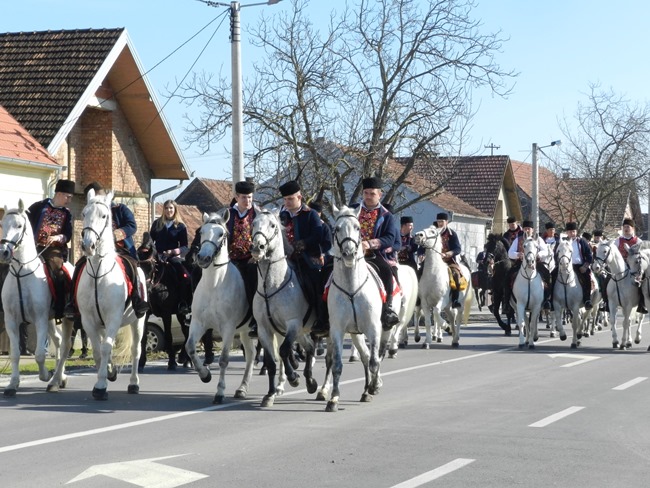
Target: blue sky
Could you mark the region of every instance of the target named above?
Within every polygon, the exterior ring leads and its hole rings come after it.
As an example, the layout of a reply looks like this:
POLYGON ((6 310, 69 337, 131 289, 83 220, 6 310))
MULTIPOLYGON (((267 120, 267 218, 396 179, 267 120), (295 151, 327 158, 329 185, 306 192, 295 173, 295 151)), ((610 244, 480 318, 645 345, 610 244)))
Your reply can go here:
MULTIPOLYGON (((486 31, 502 30, 509 38, 497 60, 502 67, 520 72, 513 93, 505 100, 477 92, 474 103, 480 102, 479 112, 472 125, 469 152, 489 154, 490 150, 482 147, 491 143, 501 147, 494 154, 506 154, 514 159, 530 162, 531 145, 534 141, 542 146, 562 137, 558 125, 558 118, 572 118, 579 102, 584 102, 590 83, 598 82, 633 101, 644 103, 648 100, 648 80, 650 76, 650 43, 647 38, 650 1, 628 0, 615 4, 601 0, 548 0, 544 1, 514 0, 479 0, 474 16, 482 20, 486 31)), ((210 42, 218 21, 154 69, 156 65, 226 9, 208 6, 195 0, 19 0, 3 3, 0 19, 0 32, 44 30, 126 27, 144 68, 162 104, 166 101, 162 94, 173 89, 189 70, 230 73, 229 24, 227 18, 210 42), (197 62, 197 54, 207 45, 207 49, 197 62)), ((232 165, 224 148, 230 146, 230 139, 223 140, 212 154, 202 156, 184 142, 185 121, 181 117, 189 110, 173 101, 166 105, 164 112, 191 168, 200 176, 211 178, 228 178, 232 165)), ((273 6, 253 6, 242 10, 242 25, 256 22, 260 15, 272 16, 281 9, 290 9, 289 0, 273 6)), ((312 0, 313 19, 325 19, 332 6, 343 5, 343 0, 312 0)), ((259 55, 247 41, 244 32, 242 48, 244 83, 252 61, 259 55)), ((175 182, 158 181, 153 185, 156 191, 175 182)), ((241 4, 256 3, 261 0, 250 0, 241 4)))

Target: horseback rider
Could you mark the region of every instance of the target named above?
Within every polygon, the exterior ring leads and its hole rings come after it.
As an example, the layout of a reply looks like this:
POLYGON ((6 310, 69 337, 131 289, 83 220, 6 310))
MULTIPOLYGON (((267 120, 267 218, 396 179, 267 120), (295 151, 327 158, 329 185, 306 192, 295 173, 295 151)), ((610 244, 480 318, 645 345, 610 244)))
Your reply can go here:
POLYGON ((460 308, 461 304, 459 300, 462 273, 458 263, 456 261, 456 256, 460 255, 462 250, 459 238, 457 233, 448 227, 448 221, 449 217, 447 213, 443 212, 437 214, 436 220, 442 244, 441 252, 443 260, 448 266, 453 278, 455 285, 451 287, 451 304, 452 308, 460 308))
MULTIPOLYGON (((596 277, 601 295, 601 299, 600 310, 604 311, 609 312, 608 298, 607 295, 607 285, 611 277, 606 273, 597 273, 596 277)), ((591 244, 593 256, 597 255, 596 254, 596 250, 598 245, 601 241, 606 239, 605 235, 601 229, 596 229, 593 233, 593 239, 591 244)))
POLYGON ((63 318, 66 299, 66 293, 70 286, 69 279, 63 268, 64 263, 68 260, 68 244, 72 236, 72 216, 70 211, 67 207, 72 200, 75 189, 75 181, 60 178, 56 183, 54 196, 32 204, 28 210, 29 221, 33 229, 37 251, 44 261, 53 282, 56 297, 54 307, 55 319, 59 320, 63 318))
POLYGON ((551 252, 555 254, 558 245, 561 239, 560 235, 556 231, 555 222, 547 222, 545 225, 545 232, 543 233, 542 238, 548 246, 551 252))
POLYGON ((415 243, 415 239, 412 233, 414 226, 414 221, 412 216, 401 216, 400 221, 401 249, 398 253, 398 260, 399 264, 407 265, 413 268, 417 275, 418 272, 418 259, 417 255, 419 246, 415 243))
POLYGON ((362 202, 353 206, 354 209, 360 207, 359 219, 362 244, 366 261, 374 265, 384 285, 386 293, 386 301, 383 305, 381 320, 383 328, 387 330, 399 322, 399 318, 392 308, 393 292, 393 278, 397 273, 397 259, 396 255, 401 245, 400 233, 397 222, 394 216, 381 202, 382 194, 382 179, 375 177, 370 177, 362 179, 362 202))
POLYGON ((516 217, 510 216, 507 219, 507 224, 508 228, 503 235, 503 237, 508 243, 507 249, 517 237, 521 236, 524 232, 522 228, 518 223, 516 217))
POLYGON ((511 285, 525 257, 523 253, 523 249, 524 241, 528 238, 535 238, 537 243, 538 250, 536 268, 542 279, 544 287, 544 299, 543 306, 544 310, 550 310, 551 306, 550 299, 552 291, 551 280, 551 275, 548 269, 544 263, 550 253, 549 248, 546 243, 540 236, 534 237, 533 221, 527 220, 522 221, 523 232, 511 243, 508 253, 508 257, 512 260, 513 264, 508 273, 506 283, 504 298, 506 304, 510 309, 511 285))
MULTIPOLYGON (((111 207, 113 233, 116 251, 123 259, 125 266, 129 266, 133 282, 132 292, 130 296, 135 315, 139 318, 143 317, 149 309, 148 303, 142 299, 137 270, 138 264, 135 245, 132 237, 138 228, 133 213, 125 204, 112 202, 111 207)), ((79 314, 74 296, 80 272, 87 260, 87 256, 82 256, 75 264, 75 269, 73 274, 70 298, 66 305, 64 313, 67 319, 74 320, 79 314)), ((87 198, 88 193, 92 188, 97 195, 106 195, 104 187, 97 182, 93 182, 84 187, 84 194, 87 198)))
POLYGON ((288 259, 294 266, 303 284, 305 295, 312 309, 316 314, 316 320, 311 329, 314 334, 326 334, 329 329, 326 305, 322 298, 323 288, 320 271, 323 265, 321 242, 323 237, 322 222, 317 212, 304 203, 299 183, 293 179, 278 187, 284 203, 280 211, 280 219, 284 228, 285 237, 292 249, 288 259))
POLYGON ((154 243, 158 254, 161 258, 171 264, 174 269, 179 290, 178 314, 186 315, 190 313, 192 296, 190 275, 184 266, 182 257, 189 251, 187 229, 179 214, 177 205, 174 200, 169 199, 163 203, 163 215, 154 221, 149 232, 154 243))
MULTIPOLYGON (((587 310, 592 309, 591 296, 591 269, 590 267, 593 262, 593 256, 592 249, 588 241, 583 237, 578 237, 577 232, 578 227, 576 222, 566 222, 565 229, 567 236, 567 240, 572 243, 572 262, 575 273, 582 288, 584 305, 587 310)), ((557 272, 555 272, 553 278, 553 284, 557 277, 557 272)))
MULTIPOLYGON (((625 261, 627 266, 628 251, 625 247, 626 243, 630 247, 641 241, 635 234, 635 223, 633 219, 629 218, 624 218, 622 225, 622 232, 620 236, 614 240, 614 244, 619 250, 625 261)), ((641 288, 639 288, 639 302, 637 309, 637 313, 647 314, 644 297, 641 288)))

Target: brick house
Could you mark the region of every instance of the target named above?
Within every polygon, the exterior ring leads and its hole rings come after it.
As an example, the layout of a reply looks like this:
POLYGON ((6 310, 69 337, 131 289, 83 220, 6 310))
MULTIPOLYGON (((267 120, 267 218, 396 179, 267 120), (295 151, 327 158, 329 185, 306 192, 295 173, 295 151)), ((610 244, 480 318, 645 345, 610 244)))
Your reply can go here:
POLYGON ((78 217, 83 207, 83 188, 92 181, 98 181, 115 192, 115 200, 127 204, 134 212, 140 233, 149 229, 151 216, 151 179, 187 180, 190 173, 125 29, 119 28, 12 33, 0 34, 0 104, 53 156, 59 167, 48 182, 46 196, 51 196, 57 178, 67 178, 76 181, 75 198, 71 206, 75 221, 72 246, 72 260, 79 257, 78 243, 81 227, 78 217))

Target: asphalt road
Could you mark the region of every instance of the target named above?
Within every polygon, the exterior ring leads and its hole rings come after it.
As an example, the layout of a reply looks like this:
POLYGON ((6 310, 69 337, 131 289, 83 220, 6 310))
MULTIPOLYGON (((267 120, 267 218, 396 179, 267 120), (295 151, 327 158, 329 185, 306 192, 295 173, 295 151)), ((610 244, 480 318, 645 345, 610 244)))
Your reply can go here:
MULTIPOLYGON (((139 486, 157 488, 182 486, 203 487, 450 487, 646 487, 650 470, 650 356, 647 339, 627 351, 612 350, 609 329, 583 340, 579 350, 569 350, 570 341, 551 339, 543 327, 535 351, 517 349, 517 337, 506 337, 486 315, 474 316, 461 333, 460 349, 451 349, 449 337, 425 351, 410 336, 408 348, 382 363, 383 388, 371 403, 360 403, 364 373, 359 363, 344 363, 340 411, 331 413, 301 386, 291 388, 268 409, 259 406, 267 387, 267 378, 255 374, 248 400, 233 400, 243 369, 242 357, 234 357, 227 376, 227 402, 220 406, 212 405, 219 365, 212 364, 213 382, 205 385, 191 369, 168 373, 163 362, 150 364, 142 375, 140 395, 127 395, 128 374, 123 374, 109 386, 109 400, 95 402, 90 393, 95 380, 93 371, 71 373, 67 388, 59 393, 45 393, 45 384, 31 378, 23 379, 16 399, 0 398, 1 420, 0 461, 4 484, 11 487, 66 486, 120 487, 139 486)), ((315 378, 322 382, 325 359, 317 358, 315 378)), ((0 378, 0 388, 7 384, 7 378, 0 378)))

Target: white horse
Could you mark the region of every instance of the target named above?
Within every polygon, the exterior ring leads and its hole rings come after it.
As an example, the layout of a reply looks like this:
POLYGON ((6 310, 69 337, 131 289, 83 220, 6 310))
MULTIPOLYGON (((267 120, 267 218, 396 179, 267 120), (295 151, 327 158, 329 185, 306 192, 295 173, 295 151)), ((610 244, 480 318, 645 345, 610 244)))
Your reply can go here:
POLYGON ((524 240, 523 249, 524 256, 513 285, 511 304, 516 312, 517 325, 519 329, 519 347, 523 348, 527 344, 530 350, 535 348, 534 342, 538 339, 538 321, 542 305, 544 292, 542 279, 536 268, 538 249, 537 239, 529 237, 524 240), (528 310, 529 315, 525 316, 528 310))
POLYGON ((435 226, 431 226, 416 233, 414 238, 416 243, 425 249, 425 257, 422 267, 422 275, 419 282, 420 310, 415 313, 416 319, 415 333, 419 335, 419 323, 420 311, 424 314, 426 331, 425 340, 422 348, 429 349, 434 336, 437 343, 442 342, 442 332, 445 327, 441 312, 445 311, 445 316, 450 325, 450 329, 452 336, 452 347, 458 347, 461 322, 461 317, 464 324, 468 322, 473 294, 471 284, 471 272, 464 265, 460 266, 467 288, 459 292, 460 308, 452 309, 450 294, 451 289, 449 272, 447 264, 442 260, 442 242, 439 231, 435 226), (434 328, 433 335, 431 329, 433 323, 434 328))
POLYGON ((285 255, 283 234, 278 215, 274 212, 264 209, 258 213, 253 222, 253 231, 251 253, 258 265, 258 283, 257 290, 253 303, 253 313, 258 325, 258 337, 264 349, 264 363, 267 369, 269 389, 262 402, 263 408, 272 406, 277 395, 281 395, 284 390, 284 383, 288 380, 291 386, 296 387, 300 384, 300 376, 291 364, 290 357, 293 353, 293 344, 295 340, 303 347, 306 356, 304 372, 308 393, 315 393, 318 387, 317 382, 313 379, 312 370, 314 361, 315 345, 310 335, 310 330, 315 318, 315 310, 311 311, 294 271, 289 265, 285 255), (281 359, 280 373, 276 384, 277 359, 281 359))
POLYGON ((378 279, 369 269, 364 257, 357 211, 344 206, 340 210, 335 207, 334 212, 333 248, 334 262, 331 285, 329 289, 327 300, 330 319, 330 328, 326 360, 327 368, 326 378, 317 398, 326 398, 329 385, 329 372, 333 373, 333 387, 325 411, 332 412, 337 411, 340 397, 339 383, 342 370, 343 339, 346 333, 350 333, 353 345, 359 353, 364 367, 366 381, 360 402, 369 402, 381 387, 380 368, 380 352, 385 346, 389 331, 383 331, 381 323, 382 301, 378 279))
POLYGON ((6 206, 2 224, 3 237, 0 243, 0 262, 11 265, 2 290, 2 302, 4 310, 5 327, 10 343, 11 379, 4 391, 5 397, 15 397, 20 382, 19 369, 20 350, 19 345, 19 329, 21 325, 34 324, 36 332, 36 344, 35 357, 39 370, 39 380, 48 382, 47 391, 56 391, 66 386, 65 364, 71 341, 72 321, 63 319, 63 340, 54 320, 53 299, 47 280, 45 267, 37 252, 32 228, 25 211, 23 201, 20 199, 18 208, 8 210, 6 206), (49 336, 56 349, 57 363, 55 373, 51 378, 45 364, 49 336))
MULTIPOLYGON (((630 332, 630 321, 632 312, 638 305, 639 297, 637 285, 618 248, 614 245, 614 241, 605 240, 598 243, 596 254, 592 267, 595 273, 602 272, 603 268, 608 268, 610 275, 610 280, 607 286, 607 292, 610 312, 608 316, 608 323, 612 331, 612 344, 614 348, 625 349, 631 347, 630 332), (619 306, 623 313, 623 331, 620 347, 616 329, 616 317, 619 306)), ((638 318, 637 338, 640 342, 642 318, 638 318)))
POLYGON ((555 318, 555 324, 560 334, 560 338, 563 342, 567 337, 563 324, 563 315, 565 311, 569 311, 571 315, 573 335, 572 339, 571 348, 574 349, 580 345, 579 339, 581 338, 581 313, 583 293, 581 285, 574 270, 572 260, 573 249, 571 241, 562 240, 557 247, 557 264, 558 270, 556 282, 553 291, 553 302, 555 318))
MULTIPOLYGON (((629 267, 631 274, 634 278, 635 283, 639 286, 643 295, 646 307, 650 304, 650 273, 648 270, 650 266, 650 249, 646 242, 639 242, 633 246, 626 246, 628 252, 628 256, 626 261, 629 267)), ((641 328, 642 314, 637 314, 637 318, 639 325, 635 339, 635 343, 639 345, 641 338, 641 328)), ((650 352, 650 345, 648 349, 650 352)))
MULTIPOLYGON (((145 324, 145 317, 137 318, 130 304, 126 305, 129 294, 127 281, 115 248, 113 233, 111 208, 113 193, 98 195, 91 189, 87 196, 87 204, 83 210, 83 223, 81 249, 87 257, 86 264, 80 273, 76 298, 83 326, 92 344, 93 354, 98 369, 97 378, 92 394, 95 399, 104 400, 108 399, 107 386, 107 379, 114 382, 118 374, 113 362, 114 347, 119 332, 123 326, 129 325, 132 333, 120 332, 121 354, 115 351, 115 357, 126 355, 129 348, 131 356, 131 373, 127 392, 134 394, 139 392, 138 362, 141 350, 141 341, 145 324)), ((140 285, 146 282, 142 271, 138 268, 140 285)), ((141 289, 142 297, 146 301, 146 290, 141 289)))
POLYGON ((408 326, 415 315, 415 309, 418 296, 419 285, 417 276, 415 271, 412 267, 405 265, 397 265, 397 280, 399 284, 400 292, 394 297, 393 304, 394 309, 399 302, 399 309, 395 310, 399 318, 399 322, 392 328, 388 339, 387 350, 389 358, 396 358, 398 350, 402 345, 404 349, 408 340, 408 326))
POLYGON ((228 231, 226 226, 229 218, 229 208, 219 213, 203 214, 203 224, 200 231, 201 238, 200 249, 196 255, 196 262, 204 270, 194 293, 192 308, 192 317, 186 349, 202 381, 206 383, 211 380, 211 373, 198 356, 196 346, 208 329, 212 329, 214 336, 221 337, 223 346, 219 359, 220 374, 219 381, 213 403, 222 404, 224 399, 226 373, 229 362, 229 356, 234 337, 238 336, 244 349, 245 361, 245 369, 241 384, 235 393, 235 398, 245 399, 251 379, 255 354, 255 348, 252 340, 248 334, 248 324, 251 318, 247 315, 249 307, 246 295, 244 282, 238 269, 230 260, 228 254, 228 231))

